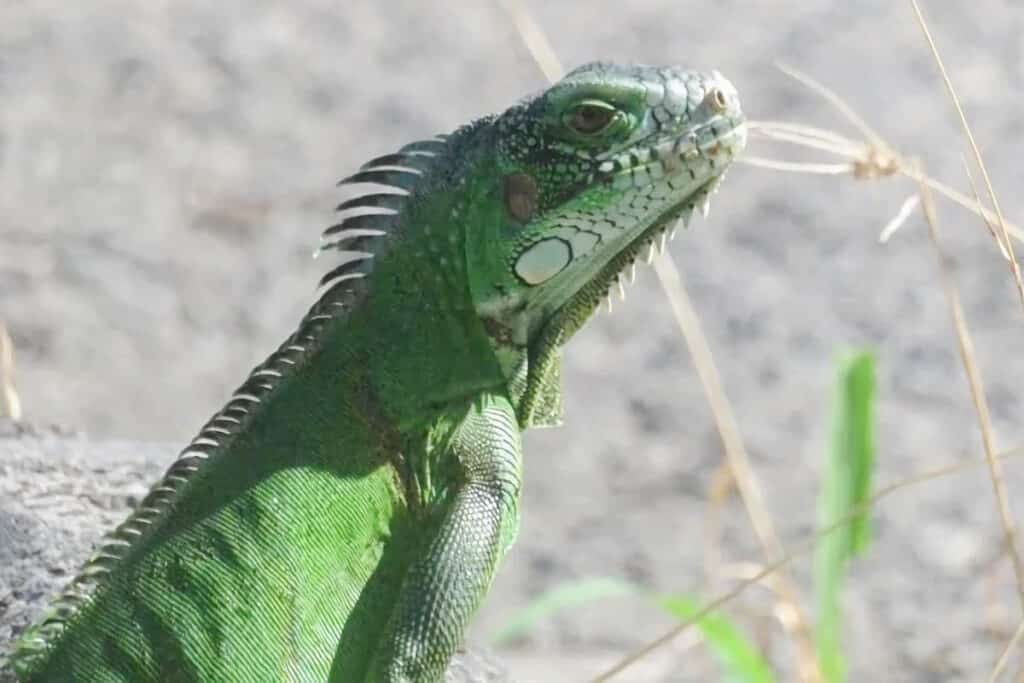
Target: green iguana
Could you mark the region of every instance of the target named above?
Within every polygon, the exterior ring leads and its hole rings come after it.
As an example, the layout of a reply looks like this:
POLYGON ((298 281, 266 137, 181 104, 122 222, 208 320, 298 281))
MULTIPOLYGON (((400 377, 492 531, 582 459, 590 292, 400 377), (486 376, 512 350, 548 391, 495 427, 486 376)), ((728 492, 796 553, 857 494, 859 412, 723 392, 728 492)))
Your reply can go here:
POLYGON ((214 415, 127 520, 105 537, 81 571, 13 648, 9 662, 23 681, 438 681, 517 532, 521 468, 520 432, 528 427, 557 424, 560 418, 559 347, 579 329, 633 261, 706 202, 747 138, 736 90, 723 76, 669 68, 592 63, 577 69, 547 90, 496 115, 374 159, 340 183, 385 185, 389 191, 362 194, 340 204, 341 222, 326 230, 322 251, 339 251, 341 263, 322 278, 323 293, 292 336, 250 375, 222 410, 214 415))

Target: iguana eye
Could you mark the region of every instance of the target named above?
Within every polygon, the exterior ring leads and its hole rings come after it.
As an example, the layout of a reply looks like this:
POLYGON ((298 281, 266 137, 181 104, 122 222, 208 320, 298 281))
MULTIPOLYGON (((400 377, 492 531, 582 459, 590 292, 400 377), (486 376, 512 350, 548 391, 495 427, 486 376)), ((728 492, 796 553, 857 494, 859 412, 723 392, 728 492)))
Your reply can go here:
POLYGON ((598 101, 582 102, 572 108, 566 115, 566 124, 578 133, 585 135, 593 135, 603 131, 618 117, 618 111, 609 105, 598 101))

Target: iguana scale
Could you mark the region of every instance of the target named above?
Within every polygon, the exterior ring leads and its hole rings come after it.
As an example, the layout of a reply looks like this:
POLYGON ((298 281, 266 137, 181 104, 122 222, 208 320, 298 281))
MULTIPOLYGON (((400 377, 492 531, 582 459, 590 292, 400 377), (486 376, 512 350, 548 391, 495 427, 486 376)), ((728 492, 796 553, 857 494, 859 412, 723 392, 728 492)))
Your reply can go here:
POLYGON ((522 429, 559 422, 559 348, 591 315, 624 270, 696 207, 703 207, 747 137, 736 91, 724 77, 674 68, 593 63, 579 68, 551 87, 503 112, 370 161, 341 183, 385 186, 341 203, 342 221, 325 231, 322 251, 340 253, 340 263, 322 279, 323 293, 292 336, 261 364, 189 445, 128 519, 105 537, 81 571, 13 648, 9 662, 23 681, 438 681, 517 530, 522 429))

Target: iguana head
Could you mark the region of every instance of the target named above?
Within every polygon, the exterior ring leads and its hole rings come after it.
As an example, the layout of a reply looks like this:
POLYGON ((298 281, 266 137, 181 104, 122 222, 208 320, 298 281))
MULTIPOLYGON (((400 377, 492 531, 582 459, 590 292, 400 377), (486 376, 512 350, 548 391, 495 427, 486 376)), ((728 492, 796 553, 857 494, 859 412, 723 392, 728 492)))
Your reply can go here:
POLYGON ((634 260, 645 255, 681 218, 686 222, 696 207, 706 211, 708 198, 747 139, 736 88, 717 72, 703 73, 672 67, 635 66, 595 63, 580 67, 542 93, 513 107, 493 121, 500 187, 495 188, 504 209, 504 220, 477 227, 477 248, 467 264, 476 308, 504 347, 507 360, 514 364, 518 348, 528 348, 535 368, 546 344, 556 346, 578 329, 634 260))
POLYGON ((436 324, 450 331, 451 322, 438 318, 440 302, 455 302, 446 311, 476 311, 521 411, 524 425, 557 421, 557 348, 582 325, 627 268, 697 208, 703 208, 747 138, 736 89, 717 72, 703 73, 678 68, 594 63, 580 67, 542 93, 450 134, 416 142, 370 161, 341 183, 389 185, 389 193, 360 194, 338 206, 346 217, 326 231, 324 248, 341 250, 346 259, 322 279, 329 288, 322 309, 331 309, 336 299, 361 287, 358 279, 377 270, 377 286, 397 291, 396 303, 421 309, 420 330, 436 324))
POLYGON ((682 218, 686 221, 695 208, 702 208, 747 139, 736 89, 717 72, 707 74, 670 67, 630 66, 595 63, 578 68, 540 95, 510 109, 495 120, 497 156, 502 178, 502 200, 507 220, 480 229, 488 233, 479 236, 486 248, 480 263, 468 263, 477 310, 516 331, 517 341, 527 343, 568 305, 589 313, 615 283, 619 274, 682 218))

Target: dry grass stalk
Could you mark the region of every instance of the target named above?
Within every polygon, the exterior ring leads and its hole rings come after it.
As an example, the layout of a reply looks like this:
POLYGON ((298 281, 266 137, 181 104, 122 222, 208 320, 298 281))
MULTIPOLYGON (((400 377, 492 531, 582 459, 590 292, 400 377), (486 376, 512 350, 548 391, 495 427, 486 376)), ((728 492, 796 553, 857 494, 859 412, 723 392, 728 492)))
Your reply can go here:
MULTIPOLYGON (((671 259, 661 256, 653 263, 656 274, 669 300, 678 325, 683 335, 713 413, 729 466, 756 536, 767 558, 777 557, 785 554, 764 501, 764 497, 755 476, 733 411, 724 390, 700 321, 691 303, 680 274, 671 259)), ((816 683, 822 680, 809 621, 800 606, 796 586, 781 573, 774 573, 769 577, 785 606, 780 612, 793 616, 785 621, 798 649, 801 680, 816 683)), ((519 0, 504 0, 504 5, 532 56, 549 81, 556 81, 564 70, 543 31, 519 0)))
POLYGON ((506 11, 512 19, 518 33, 537 65, 548 81, 553 82, 558 80, 564 72, 562 65, 544 31, 534 19, 521 0, 501 0, 506 11))
POLYGON ((802 84, 809 89, 816 92, 823 97, 867 139, 870 147, 877 150, 886 157, 892 157, 891 149, 879 133, 872 128, 846 101, 835 92, 823 87, 813 79, 800 71, 782 63, 775 65, 785 73, 802 84))
MULTIPOLYGON (((979 215, 988 229, 991 237, 995 240, 1000 249, 1001 254, 1005 260, 1010 261, 1014 258, 1006 249, 996 230, 996 226, 983 212, 979 212, 979 215)), ((978 188, 966 159, 963 159, 963 163, 965 174, 968 179, 975 205, 980 209, 983 205, 978 188)))
POLYGON ((717 579, 721 576, 722 554, 721 536, 723 532, 722 511, 725 503, 735 489, 735 480, 727 462, 722 462, 713 470, 707 489, 705 512, 703 527, 705 534, 703 555, 704 581, 701 594, 710 594, 719 590, 717 579))
MULTIPOLYGON (((994 458, 995 447, 990 414, 961 304, 947 261, 938 238, 936 216, 933 200, 926 186, 922 183, 921 192, 930 235, 939 257, 948 298, 955 325, 962 358, 969 381, 988 462, 988 467, 1007 546, 1017 583, 1018 598, 1024 613, 1024 567, 1016 541, 1016 530, 1000 461, 994 458)), ((1024 305, 1024 285, 1004 217, 985 164, 963 110, 960 100, 942 60, 917 0, 910 0, 916 18, 939 70, 983 178, 992 205, 995 211, 999 229, 998 234, 988 217, 985 223, 1011 268, 1022 305, 1024 305)), ((1020 638, 1021 628, 993 670, 992 681, 997 677, 1005 658, 1015 646, 1014 641, 1020 638)), ((981 201, 968 170, 977 205, 981 208, 981 201)))
POLYGON ((989 683, 995 683, 1005 670, 1013 651, 1018 647, 1024 634, 1024 619, 1019 624, 1012 637, 1007 644, 1001 654, 988 679, 989 683))
MULTIPOLYGON (((677 323, 684 338, 713 414, 723 445, 727 463, 764 555, 768 558, 783 556, 785 552, 770 517, 761 488, 751 465, 736 418, 724 390, 708 343, 698 316, 693 307, 678 270, 670 258, 662 256, 655 260, 654 267, 668 298, 677 323)), ((822 681, 809 619, 801 607, 796 587, 783 573, 774 573, 769 576, 774 591, 783 603, 777 612, 792 616, 782 622, 792 636, 799 653, 799 670, 802 681, 822 681)))
MULTIPOLYGON (((988 458, 984 457, 955 463, 900 480, 879 489, 862 503, 853 507, 848 513, 829 525, 822 528, 784 556, 764 566, 729 590, 701 607, 691 618, 678 624, 660 636, 625 657, 612 667, 593 679, 593 683, 602 683, 611 679, 648 655, 664 646, 689 629, 699 620, 716 611, 752 586, 760 583, 767 577, 813 549, 819 540, 841 528, 872 509, 884 499, 902 490, 914 487, 930 481, 961 473, 967 470, 988 465, 988 458)), ((1024 444, 998 454, 995 458, 1000 461, 1012 458, 1024 458, 1024 444)))
MULTIPOLYGON (((753 121, 749 124, 752 132, 774 140, 826 152, 847 159, 839 163, 818 163, 790 162, 751 156, 742 157, 738 162, 779 171, 834 175, 849 174, 858 179, 871 180, 899 175, 924 183, 932 190, 982 217, 1001 254, 1008 263, 1019 294, 1024 302, 1024 285, 1009 237, 1024 241, 1024 230, 1006 220, 995 202, 996 211, 982 207, 970 197, 920 172, 875 131, 869 127, 848 103, 834 91, 793 67, 778 65, 782 71, 813 91, 834 106, 842 116, 861 132, 866 139, 858 141, 834 132, 807 125, 775 121, 753 121)), ((983 170, 990 196, 994 196, 987 173, 983 170)), ((882 234, 889 237, 897 225, 882 234)), ((968 133, 968 138, 973 142, 973 136, 968 133)), ((901 213, 907 208, 905 203, 901 213)), ((978 165, 984 169, 983 162, 978 165)))
MULTIPOLYGON (((786 68, 787 73, 817 92, 836 107, 868 140, 860 142, 848 139, 834 132, 797 124, 773 122, 753 122, 752 129, 774 139, 832 153, 847 159, 846 163, 814 164, 783 162, 747 157, 745 162, 778 170, 833 174, 848 173, 859 179, 875 179, 898 174, 917 181, 921 200, 927 198, 925 214, 935 219, 930 190, 939 193, 982 217, 1000 249, 1000 253, 1010 264, 1018 292, 1024 292, 1009 236, 1024 240, 1024 231, 1004 219, 995 200, 996 212, 988 211, 977 201, 924 174, 918 166, 909 162, 889 145, 858 116, 848 104, 832 91, 795 70, 786 68)), ((958 295, 954 287, 947 287, 962 356, 979 419, 986 455, 984 463, 988 466, 1009 551, 1013 559, 1021 601, 1024 606, 1024 576, 1016 546, 1015 532, 999 460, 995 457, 990 417, 958 295)), ((690 624, 682 624, 628 657, 596 680, 605 680, 669 641, 690 624)), ((694 620, 727 602, 753 582, 761 579, 786 563, 787 559, 770 566, 707 606, 694 620)), ((883 233, 885 239, 913 212, 915 201, 908 199, 883 233)), ((881 497, 896 489, 891 487, 882 491, 859 508, 867 509, 881 497)), ((920 477, 893 485, 898 488, 923 481, 920 477)), ((946 264, 942 259, 944 277, 952 284, 946 264)), ((825 529, 823 535, 846 523, 842 519, 839 524, 825 529)), ((979 167, 984 165, 978 153, 979 167)))
MULTIPOLYGON (((886 157, 882 151, 863 142, 856 141, 833 132, 811 126, 796 126, 800 132, 792 132, 793 125, 774 121, 748 121, 748 127, 753 134, 779 141, 829 152, 849 160, 841 163, 815 163, 782 161, 751 155, 745 155, 737 160, 738 163, 785 172, 832 175, 850 175, 858 179, 875 179, 898 175, 926 184, 931 190, 984 219, 987 225, 994 225, 999 218, 992 210, 977 205, 973 198, 931 177, 917 177, 914 170, 904 163, 901 156, 886 157), (825 134, 830 135, 831 140, 821 138, 825 134)), ((1005 227, 1010 236, 1024 243, 1024 228, 1006 220, 1005 227)), ((997 239, 1001 254, 1008 259, 1005 246, 997 239)))
MULTIPOLYGON (((1008 234, 1019 235, 998 210, 994 214, 984 209, 976 196, 973 202, 967 197, 941 185, 925 174, 919 165, 894 152, 884 140, 880 142, 873 131, 869 140, 861 143, 861 154, 851 160, 851 171, 856 177, 868 178, 892 175, 898 173, 916 181, 933 242, 940 255, 940 269, 956 332, 962 361, 966 371, 978 419, 999 514, 1017 582, 1018 598, 1024 610, 1024 568, 1017 548, 1015 528, 1000 464, 990 456, 995 452, 990 415, 961 303, 944 254, 938 241, 932 190, 941 191, 982 217, 999 246, 1001 254, 1009 261, 1018 287, 1021 292, 1019 273, 1008 234), (1002 238, 993 226, 999 224, 1002 238)), ((769 137, 821 150, 826 135, 817 130, 791 124, 761 123, 754 126, 769 137)), ((805 75, 795 72, 799 80, 839 108, 840 112, 860 129, 863 124, 850 107, 834 92, 805 75)), ((834 148, 825 150, 848 157, 851 140, 836 140, 834 148)), ((883 237, 892 233, 888 225, 883 237)), ((830 139, 835 140, 835 134, 829 131, 830 139)), ((900 214, 906 213, 906 202, 900 214)), ((899 216, 889 223, 901 221, 899 216)), ((793 76, 794 71, 790 69, 786 72, 793 76)))
POLYGON ((938 257, 941 276, 957 337, 961 358, 968 380, 978 420, 992 485, 1008 551, 1010 555, 1017 583, 1018 597, 1024 615, 1024 567, 1017 547, 1015 524, 1010 505, 1001 464, 995 457, 996 451, 990 413, 960 297, 949 266, 948 257, 942 248, 938 233, 936 212, 933 198, 927 186, 922 183, 920 187, 923 208, 931 239, 938 257))
POLYGON ((17 421, 22 418, 21 402, 14 383, 14 351, 13 342, 4 325, 0 322, 0 407, 3 415, 17 421))
POLYGON ((1007 256, 1015 280, 1022 305, 1024 305, 1024 283, 1021 276, 1020 266, 1016 260, 1012 243, 1009 238, 1006 222, 1001 209, 984 161, 967 120, 958 95, 953 85, 921 10, 917 0, 910 0, 917 21, 927 42, 933 58, 942 76, 947 91, 957 113, 962 127, 973 153, 976 162, 980 170, 992 205, 995 211, 1000 232, 996 237, 1001 249, 1007 256))
MULTIPOLYGON (((1000 462, 994 458, 995 449, 993 431, 987 402, 966 324, 962 305, 938 238, 936 214, 933 200, 927 186, 922 183, 920 188, 930 235, 938 253, 950 306, 954 319, 962 358, 969 381, 985 449, 989 472, 1006 541, 1007 550, 1010 554, 1017 584, 1019 602, 1024 613, 1024 565, 1017 547, 1015 526, 1000 462)), ((998 221, 999 235, 986 218, 985 223, 995 238, 1005 258, 1009 261, 1022 305, 1024 305, 1024 284, 1005 220, 985 164, 957 94, 917 1, 910 0, 913 10, 958 116, 979 168, 998 221)), ((975 189, 976 205, 982 206, 975 189)))
POLYGON ((917 192, 907 198, 902 204, 898 212, 886 225, 881 232, 878 239, 880 243, 886 243, 891 237, 906 221, 913 212, 920 205, 920 196, 917 192))

